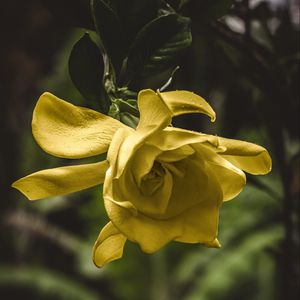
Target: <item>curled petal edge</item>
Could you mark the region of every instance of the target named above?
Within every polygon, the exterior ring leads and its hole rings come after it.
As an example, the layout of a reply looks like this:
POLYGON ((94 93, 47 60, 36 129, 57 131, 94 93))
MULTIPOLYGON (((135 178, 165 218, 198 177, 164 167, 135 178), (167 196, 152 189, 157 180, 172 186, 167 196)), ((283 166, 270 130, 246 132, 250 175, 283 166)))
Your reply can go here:
POLYGON ((113 224, 112 222, 108 222, 105 226, 101 231, 94 245, 93 250, 93 261, 96 266, 100 268, 106 264, 110 262, 118 259, 123 256, 123 251, 125 243, 127 239, 113 224))

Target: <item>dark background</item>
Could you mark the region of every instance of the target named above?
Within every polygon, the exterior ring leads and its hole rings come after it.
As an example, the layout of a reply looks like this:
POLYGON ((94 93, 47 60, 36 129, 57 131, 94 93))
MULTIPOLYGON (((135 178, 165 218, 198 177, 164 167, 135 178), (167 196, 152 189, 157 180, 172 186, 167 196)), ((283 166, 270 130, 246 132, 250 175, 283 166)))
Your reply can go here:
MULTIPOLYGON (((248 184, 242 194, 232 201, 224 204, 221 211, 219 239, 223 247, 219 250, 205 248, 201 246, 172 243, 159 253, 152 255, 142 254, 137 245, 127 242, 123 259, 99 270, 91 263, 91 249, 100 229, 107 221, 99 187, 72 195, 31 203, 9 186, 14 180, 35 171, 68 163, 64 160, 51 157, 41 151, 32 138, 30 128, 31 116, 35 102, 41 93, 47 90, 68 101, 85 105, 84 100, 73 86, 68 74, 67 63, 71 48, 84 32, 81 28, 92 28, 88 1, 42 1, 34 0, 22 1, 0 1, 0 134, 1 138, 0 175, 1 198, 0 208, 0 296, 5 299, 159 299, 215 300, 262 299, 298 299, 299 287, 299 123, 299 1, 237 1, 225 16, 216 20, 207 19, 209 8, 208 1, 188 1, 180 13, 192 18, 193 44, 178 60, 179 70, 175 75, 171 88, 195 91, 209 101, 217 113, 217 121, 212 125, 204 118, 192 115, 176 119, 176 125, 222 136, 255 142, 268 148, 273 160, 273 170, 269 175, 255 178, 248 175, 248 184)), ((177 8, 178 0, 169 3, 177 8)))

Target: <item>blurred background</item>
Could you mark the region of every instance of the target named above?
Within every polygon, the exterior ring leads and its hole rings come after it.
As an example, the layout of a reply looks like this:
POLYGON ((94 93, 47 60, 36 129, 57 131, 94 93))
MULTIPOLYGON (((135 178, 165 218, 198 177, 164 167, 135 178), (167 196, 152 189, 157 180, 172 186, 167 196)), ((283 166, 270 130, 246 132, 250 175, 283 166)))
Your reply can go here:
MULTIPOLYGON (((0 131, 1 135, 0 180, 1 193, 0 210, 0 298, 4 299, 147 300, 264 300, 299 299, 299 76, 299 0, 187 1, 166 1, 182 14, 191 18, 193 43, 177 60, 179 68, 169 89, 182 89, 194 91, 205 98, 217 112, 217 121, 213 124, 198 115, 190 115, 174 120, 177 126, 257 143, 267 148, 273 160, 273 171, 267 176, 247 177, 248 185, 236 199, 223 205, 220 217, 219 239, 222 245, 222 249, 211 249, 198 245, 172 243, 154 255, 148 255, 141 252, 138 246, 130 242, 126 243, 123 259, 113 262, 101 269, 94 267, 91 257, 92 246, 100 230, 108 220, 105 212, 99 187, 69 195, 31 203, 9 185, 15 180, 38 170, 65 165, 73 162, 52 157, 41 150, 32 137, 30 124, 33 108, 40 94, 45 90, 75 104, 86 105, 83 98, 75 88, 68 73, 68 59, 73 45, 92 24, 88 1, 9 0, 0 2, 1 45, 0 50, 0 131), (222 16, 215 13, 215 18, 208 17, 213 3, 220 2, 231 8, 222 16)), ((140 83, 139 88, 152 87, 153 81, 140 83)))

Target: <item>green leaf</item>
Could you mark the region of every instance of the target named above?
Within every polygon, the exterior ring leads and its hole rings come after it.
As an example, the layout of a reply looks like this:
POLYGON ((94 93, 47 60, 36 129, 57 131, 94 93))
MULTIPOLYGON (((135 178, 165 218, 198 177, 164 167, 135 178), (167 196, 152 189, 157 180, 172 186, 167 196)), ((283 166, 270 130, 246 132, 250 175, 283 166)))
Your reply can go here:
POLYGON ((106 0, 107 4, 109 2, 112 8, 115 12, 121 21, 122 27, 126 33, 126 39, 127 45, 130 45, 133 40, 135 36, 147 23, 156 18, 159 6, 159 0, 125 0, 127 1, 121 0, 109 0, 111 1, 106 0))
MULTIPOLYGON (((240 278, 246 279, 248 284, 250 284, 249 280, 256 281, 259 274, 258 272, 260 267, 257 261, 258 256, 262 254, 267 255, 274 267, 271 267, 267 276, 274 281, 275 262, 272 254, 272 250, 276 249, 284 236, 284 229, 281 225, 273 224, 247 236, 246 235, 244 240, 236 244, 231 250, 223 249, 223 251, 210 260, 208 265, 202 269, 202 276, 198 277, 188 293, 184 298, 188 300, 209 299, 224 299, 224 295, 228 295, 228 299, 234 299, 234 295, 236 284, 240 278), (219 270, 213 272, 210 270, 219 270)), ((264 299, 273 299, 273 297, 263 298, 264 299)), ((257 297, 253 297, 252 299, 257 299, 257 297)), ((257 292, 253 293, 257 296, 257 292)))
POLYGON ((102 83, 103 77, 104 67, 103 58, 101 52, 95 43, 91 39, 87 32, 74 46, 70 54, 69 61, 69 70, 70 76, 74 84, 79 91, 87 100, 97 104, 100 108, 101 112, 106 113, 108 112, 109 106, 110 104, 105 91, 102 83))
POLYGON ((117 15, 109 5, 108 3, 102 0, 91 0, 91 7, 95 25, 97 31, 100 37, 103 46, 111 61, 116 73, 120 70, 124 56, 125 56, 126 46, 124 32, 120 21, 117 15))
POLYGON ((139 122, 139 118, 136 117, 136 116, 129 114, 131 113, 125 112, 121 112, 120 115, 120 121, 126 125, 132 128, 136 128, 139 122))
MULTIPOLYGON (((0 265, 0 287, 11 287, 9 288, 21 287, 33 290, 38 299, 48 299, 49 295, 53 296, 49 299, 71 299, 78 300, 82 299, 89 300, 98 300, 103 299, 100 295, 80 282, 72 279, 57 272, 50 271, 49 269, 33 266, 32 264, 29 266, 20 266, 16 267, 7 265, 0 265)), ((24 298, 27 298, 25 293, 24 298)))
POLYGON ((141 116, 140 115, 137 107, 136 100, 132 99, 128 101, 125 101, 121 99, 114 100, 116 101, 114 102, 118 105, 120 112, 125 112, 129 113, 134 116, 137 117, 141 116))
POLYGON ((158 17, 146 25, 138 34, 129 53, 127 60, 127 65, 123 80, 125 85, 129 84, 134 78, 142 76, 142 77, 149 76, 173 66, 177 57, 180 52, 191 44, 190 19, 174 14, 169 14, 158 17))

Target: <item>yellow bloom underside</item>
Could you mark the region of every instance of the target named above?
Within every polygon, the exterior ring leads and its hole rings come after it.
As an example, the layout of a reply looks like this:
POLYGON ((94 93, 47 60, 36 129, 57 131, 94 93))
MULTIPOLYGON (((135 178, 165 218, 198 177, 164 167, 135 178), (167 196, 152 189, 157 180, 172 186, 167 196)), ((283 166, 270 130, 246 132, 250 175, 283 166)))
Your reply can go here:
POLYGON ((58 157, 71 158, 84 158, 101 154, 107 152, 107 160, 96 163, 43 170, 22 178, 13 183, 13 187, 19 190, 30 200, 34 200, 71 193, 104 183, 103 195, 105 207, 111 221, 101 231, 93 249, 93 261, 99 267, 122 256, 124 245, 127 239, 139 244, 143 251, 150 253, 155 252, 172 240, 188 243, 203 243, 210 247, 220 247, 217 237, 219 209, 223 201, 230 200, 240 193, 246 182, 244 171, 255 175, 268 173, 271 169, 271 160, 267 151, 262 147, 255 144, 198 133, 169 126, 173 116, 189 113, 202 113, 210 117, 213 122, 216 118, 215 113, 208 103, 198 95, 188 91, 156 92, 149 89, 140 91, 138 98, 138 106, 140 113, 140 122, 135 130, 110 117, 86 108, 75 106, 56 97, 49 93, 45 93, 39 98, 33 114, 32 131, 37 142, 44 151, 58 157))

